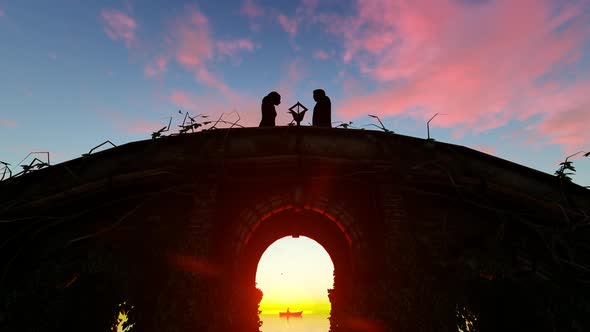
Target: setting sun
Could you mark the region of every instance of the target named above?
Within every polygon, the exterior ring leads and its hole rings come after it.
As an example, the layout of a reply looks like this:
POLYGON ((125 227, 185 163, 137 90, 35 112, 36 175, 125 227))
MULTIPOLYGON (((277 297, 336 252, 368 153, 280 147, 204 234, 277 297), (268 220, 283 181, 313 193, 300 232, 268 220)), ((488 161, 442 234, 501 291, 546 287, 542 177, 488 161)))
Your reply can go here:
POLYGON ((304 315, 312 314, 317 315, 329 314, 330 304, 327 294, 327 290, 333 287, 333 264, 328 254, 322 246, 312 239, 305 237, 296 238, 286 237, 275 242, 269 246, 262 256, 259 263, 256 276, 257 287, 262 290, 264 295, 260 304, 260 309, 263 315, 268 314, 276 314, 288 308, 292 311, 303 311, 304 315))

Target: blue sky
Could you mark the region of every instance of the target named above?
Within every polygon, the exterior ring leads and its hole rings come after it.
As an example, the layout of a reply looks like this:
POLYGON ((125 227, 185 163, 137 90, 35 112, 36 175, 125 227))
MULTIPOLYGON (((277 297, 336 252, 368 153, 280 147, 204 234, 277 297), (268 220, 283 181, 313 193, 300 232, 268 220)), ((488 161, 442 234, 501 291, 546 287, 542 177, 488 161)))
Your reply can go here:
MULTIPOLYGON (((31 151, 50 151, 53 163, 73 159, 108 138, 117 144, 149 138, 151 131, 163 126, 171 115, 179 122, 178 109, 215 116, 235 110, 241 115, 241 125, 256 126, 259 120, 261 98, 273 89, 284 97, 278 109, 277 124, 288 124, 287 108, 299 100, 309 108, 313 107, 312 89, 324 88, 333 101, 333 120, 352 121, 358 126, 373 123, 368 114, 378 114, 394 132, 425 138, 425 121, 436 112, 445 113, 433 121, 432 136, 438 140, 467 146, 552 174, 564 157, 580 150, 590 151, 590 83, 590 1, 526 0, 450 0, 438 2, 390 0, 323 0, 149 1, 127 0, 99 1, 64 0, 46 1, 0 1, 0 160, 15 164, 31 151)), ((590 186, 590 157, 573 159, 578 169, 575 182, 590 186)))

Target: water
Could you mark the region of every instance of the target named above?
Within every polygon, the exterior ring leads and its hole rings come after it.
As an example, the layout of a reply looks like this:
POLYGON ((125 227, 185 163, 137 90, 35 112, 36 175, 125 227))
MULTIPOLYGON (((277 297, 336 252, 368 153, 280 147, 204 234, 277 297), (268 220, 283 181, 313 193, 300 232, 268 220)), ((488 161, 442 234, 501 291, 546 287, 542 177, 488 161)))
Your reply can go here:
POLYGON ((261 332, 328 332, 330 324, 327 315, 305 315, 305 312, 302 318, 289 318, 281 317, 277 314, 273 315, 260 315, 260 319, 262 320, 263 324, 261 328, 261 332))

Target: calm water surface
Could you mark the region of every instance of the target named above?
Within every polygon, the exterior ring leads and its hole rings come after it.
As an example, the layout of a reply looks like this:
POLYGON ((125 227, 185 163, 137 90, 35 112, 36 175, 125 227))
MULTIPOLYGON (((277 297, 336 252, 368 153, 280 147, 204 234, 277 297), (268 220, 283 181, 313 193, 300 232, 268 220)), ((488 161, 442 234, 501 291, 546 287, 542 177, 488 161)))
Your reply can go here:
POLYGON ((327 332, 329 329, 329 324, 328 315, 310 315, 306 316, 305 312, 302 318, 288 318, 279 317, 278 314, 274 315, 260 315, 260 319, 262 320, 263 324, 261 328, 261 332, 327 332))

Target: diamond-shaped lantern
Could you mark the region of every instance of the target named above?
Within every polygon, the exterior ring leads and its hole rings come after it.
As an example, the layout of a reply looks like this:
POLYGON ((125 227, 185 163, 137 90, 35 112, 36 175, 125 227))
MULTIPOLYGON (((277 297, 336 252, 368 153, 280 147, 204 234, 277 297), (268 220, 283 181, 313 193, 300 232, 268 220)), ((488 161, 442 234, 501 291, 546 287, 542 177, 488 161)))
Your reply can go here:
POLYGON ((300 122, 304 119, 305 112, 309 110, 297 100, 297 103, 291 107, 289 109, 288 113, 290 113, 293 117, 293 121, 297 122, 297 126, 300 126, 300 122))

